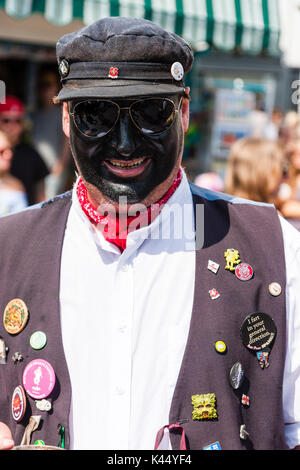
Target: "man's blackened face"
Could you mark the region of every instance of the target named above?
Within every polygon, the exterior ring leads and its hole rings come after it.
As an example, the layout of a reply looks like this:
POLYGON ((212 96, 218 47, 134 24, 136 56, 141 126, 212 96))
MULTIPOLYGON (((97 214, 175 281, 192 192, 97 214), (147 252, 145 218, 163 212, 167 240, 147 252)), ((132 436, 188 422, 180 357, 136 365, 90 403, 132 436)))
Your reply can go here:
MULTIPOLYGON (((119 197, 126 197, 129 204, 141 202, 160 184, 168 178, 181 157, 183 146, 183 131, 180 110, 175 116, 175 120, 172 126, 162 134, 149 136, 142 133, 132 122, 127 109, 123 109, 120 113, 120 118, 112 130, 103 137, 92 141, 88 139, 79 132, 72 119, 70 119, 70 143, 72 152, 79 171, 84 180, 94 186, 107 198, 114 202, 119 202, 119 197)), ((128 100, 114 100, 121 108, 129 105, 138 98, 128 100)), ((180 100, 179 96, 172 97, 177 109, 180 100)))

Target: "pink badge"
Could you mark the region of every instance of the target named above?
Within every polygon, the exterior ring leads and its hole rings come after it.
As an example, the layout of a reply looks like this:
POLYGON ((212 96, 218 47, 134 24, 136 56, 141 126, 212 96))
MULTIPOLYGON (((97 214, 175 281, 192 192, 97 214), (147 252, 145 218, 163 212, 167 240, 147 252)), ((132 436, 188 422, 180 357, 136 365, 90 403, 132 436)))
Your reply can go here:
POLYGON ((42 359, 35 359, 28 364, 25 369, 23 373, 23 384, 26 391, 30 396, 36 399, 41 399, 47 397, 52 391, 54 387, 55 383, 55 373, 53 368, 50 363, 42 359))

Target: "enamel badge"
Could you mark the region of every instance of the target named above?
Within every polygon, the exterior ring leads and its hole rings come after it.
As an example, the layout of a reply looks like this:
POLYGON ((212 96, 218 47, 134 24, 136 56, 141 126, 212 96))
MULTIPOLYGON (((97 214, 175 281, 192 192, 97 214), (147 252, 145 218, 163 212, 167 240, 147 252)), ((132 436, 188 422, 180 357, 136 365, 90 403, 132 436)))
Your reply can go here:
POLYGON ((117 79, 118 77, 118 68, 116 67, 110 67, 108 75, 109 78, 113 79, 117 79))
POLYGON ((239 251, 232 248, 229 248, 231 249, 227 249, 224 253, 224 256, 226 260, 227 265, 226 263, 225 269, 227 269, 231 271, 235 271, 236 267, 241 261, 239 257, 239 251))
POLYGON ((26 398, 25 393, 22 386, 18 385, 15 389, 12 396, 12 400, 11 404, 12 410, 12 415, 15 421, 17 422, 21 421, 25 413, 26 409, 26 398))
POLYGON ((26 325, 28 318, 28 310, 25 302, 17 298, 10 301, 5 308, 4 312, 3 319, 4 326, 7 332, 13 335, 20 333, 26 325))
POLYGON ((191 396, 192 401, 192 405, 194 406, 193 412, 192 414, 193 420, 205 420, 216 419, 217 417, 216 402, 216 398, 214 393, 210 393, 206 394, 200 394, 191 396))

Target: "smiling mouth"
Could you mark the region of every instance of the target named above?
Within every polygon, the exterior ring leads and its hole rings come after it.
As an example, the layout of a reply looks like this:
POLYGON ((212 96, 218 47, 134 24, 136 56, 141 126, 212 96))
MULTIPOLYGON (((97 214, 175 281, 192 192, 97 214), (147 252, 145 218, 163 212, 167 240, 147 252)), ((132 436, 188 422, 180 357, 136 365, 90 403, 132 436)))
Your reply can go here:
POLYGON ((113 160, 104 160, 103 164, 109 169, 109 171, 118 176, 125 177, 133 177, 138 175, 142 173, 150 163, 151 159, 147 157, 135 159, 129 161, 119 160, 111 159, 113 160))

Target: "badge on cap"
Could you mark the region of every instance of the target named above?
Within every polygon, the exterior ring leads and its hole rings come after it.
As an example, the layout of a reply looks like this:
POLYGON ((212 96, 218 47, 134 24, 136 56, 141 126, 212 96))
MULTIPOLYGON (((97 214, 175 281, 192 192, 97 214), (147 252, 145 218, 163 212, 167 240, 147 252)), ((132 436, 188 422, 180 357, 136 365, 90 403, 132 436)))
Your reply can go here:
POLYGON ((28 318, 28 310, 25 302, 17 298, 10 301, 5 308, 4 312, 3 319, 4 326, 7 332, 14 335, 20 333, 26 325, 28 318))
POLYGON ((253 276, 253 269, 249 264, 245 263, 240 263, 235 269, 235 274, 238 279, 242 281, 246 281, 250 280, 253 276))
POLYGON ((281 294, 282 290, 281 285, 277 282, 273 282, 269 284, 269 293, 273 296, 279 296, 281 294))
POLYGON ((108 75, 109 78, 113 79, 117 79, 118 77, 118 68, 116 67, 110 67, 108 75))
POLYGON ((217 417, 216 402, 216 398, 214 393, 209 393, 205 394, 200 394, 191 396, 192 404, 194 407, 192 415, 194 421, 195 420, 216 419, 217 417))
POLYGON ((184 75, 184 70, 182 64, 179 62, 174 62, 171 67, 171 74, 173 78, 177 81, 183 80, 182 79, 184 75))
POLYGON ((46 345, 47 339, 46 335, 44 332, 40 331, 37 331, 33 333, 30 338, 30 346, 34 349, 38 350, 42 349, 46 345))
POLYGON ((70 66, 67 60, 63 59, 59 64, 59 72, 62 78, 64 78, 69 74, 70 66))
POLYGON ((42 359, 35 359, 28 364, 24 370, 23 375, 23 385, 27 393, 32 397, 36 399, 41 399, 47 397, 52 391, 54 387, 55 383, 55 373, 53 368, 50 363, 42 359))
POLYGON ((224 256, 226 260, 227 265, 226 263, 225 269, 227 269, 231 271, 235 271, 236 267, 241 261, 239 257, 239 251, 233 248, 229 248, 224 252, 224 256))
POLYGON ((25 393, 22 386, 20 385, 15 388, 15 389, 12 396, 12 403, 11 401, 12 409, 12 415, 14 419, 16 422, 20 422, 22 419, 25 413, 26 409, 26 398, 25 393))
POLYGON ((242 365, 240 362, 236 362, 232 367, 229 374, 229 381, 232 388, 236 390, 242 385, 244 378, 244 370, 242 365))

